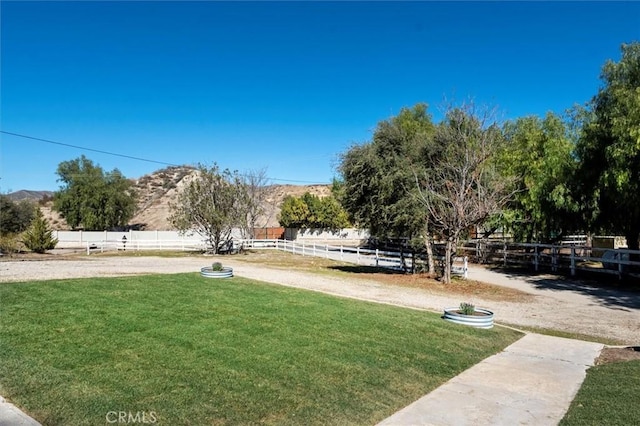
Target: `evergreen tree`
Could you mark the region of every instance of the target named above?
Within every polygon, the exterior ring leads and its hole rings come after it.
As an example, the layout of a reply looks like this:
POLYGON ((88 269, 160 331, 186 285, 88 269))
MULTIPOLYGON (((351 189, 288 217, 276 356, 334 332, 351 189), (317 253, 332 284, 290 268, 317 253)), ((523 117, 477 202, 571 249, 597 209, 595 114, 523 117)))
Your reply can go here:
POLYGON ((36 253, 43 253, 47 250, 54 249, 58 241, 57 239, 53 238, 52 232, 40 209, 36 209, 35 217, 30 226, 23 234, 22 239, 25 246, 30 250, 36 253))

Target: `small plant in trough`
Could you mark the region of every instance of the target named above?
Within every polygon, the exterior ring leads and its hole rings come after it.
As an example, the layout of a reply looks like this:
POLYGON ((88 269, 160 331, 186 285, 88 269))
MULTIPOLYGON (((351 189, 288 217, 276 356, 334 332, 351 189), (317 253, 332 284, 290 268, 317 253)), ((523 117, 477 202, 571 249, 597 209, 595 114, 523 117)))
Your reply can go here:
POLYGON ((464 315, 473 315, 475 311, 475 307, 473 304, 465 302, 461 302, 459 306, 459 312, 464 315))

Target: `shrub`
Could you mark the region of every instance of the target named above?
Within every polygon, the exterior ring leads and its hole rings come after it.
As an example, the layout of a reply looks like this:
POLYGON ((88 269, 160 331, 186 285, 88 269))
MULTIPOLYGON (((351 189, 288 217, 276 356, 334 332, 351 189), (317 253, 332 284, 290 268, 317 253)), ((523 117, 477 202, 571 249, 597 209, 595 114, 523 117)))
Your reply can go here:
POLYGON ((0 252, 5 255, 11 256, 16 253, 20 251, 22 247, 21 241, 19 239, 17 234, 6 234, 4 235, 0 235, 0 252))
POLYGON ((223 269, 223 265, 219 262, 214 262, 212 265, 212 270, 215 271, 222 271, 223 269))
POLYGON ((42 212, 38 209, 36 212, 36 216, 31 225, 24 233, 22 237, 22 240, 25 246, 30 250, 36 253, 43 253, 47 250, 53 249, 56 245, 58 240, 52 237, 52 232, 43 216, 42 212))
POLYGON ((18 201, 13 201, 6 195, 0 193, 0 235, 7 235, 22 232, 27 229, 35 216, 36 207, 34 203, 28 200, 18 201))
POLYGON ((462 302, 459 306, 459 311, 464 315, 472 315, 475 311, 475 307, 472 303, 462 302))

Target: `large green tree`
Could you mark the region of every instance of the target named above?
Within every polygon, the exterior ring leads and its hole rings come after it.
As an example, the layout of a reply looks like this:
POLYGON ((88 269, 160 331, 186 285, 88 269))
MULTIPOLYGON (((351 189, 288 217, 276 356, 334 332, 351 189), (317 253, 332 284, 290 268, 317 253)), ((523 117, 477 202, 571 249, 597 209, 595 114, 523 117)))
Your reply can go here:
POLYGON ((507 123, 504 127, 507 149, 503 150, 500 159, 503 172, 513 178, 515 194, 513 200, 502 213, 502 224, 514 237, 516 241, 537 242, 549 242, 577 229, 581 224, 574 219, 578 206, 572 194, 572 189, 577 163, 573 153, 574 146, 568 125, 557 114, 549 113, 542 119, 535 116, 524 117, 507 123))
POLYGON ((170 204, 171 212, 170 221, 181 232, 195 231, 206 239, 210 250, 215 254, 219 253, 226 245, 230 243, 232 230, 246 226, 248 214, 252 204, 251 197, 244 180, 238 173, 226 169, 222 171, 214 164, 211 168, 201 164, 196 175, 179 193, 175 202, 170 204))
POLYGON ((125 226, 135 213, 136 205, 135 194, 130 181, 124 177, 118 168, 106 173, 99 165, 97 165, 82 155, 80 158, 60 163, 56 172, 59 177, 58 181, 62 183, 61 188, 54 195, 54 201, 53 208, 59 212, 73 229, 81 227, 86 230, 106 230, 125 226))
POLYGON ((640 43, 622 45, 622 59, 618 62, 608 61, 604 66, 601 74, 602 86, 591 102, 589 115, 584 126, 576 151, 581 164, 578 175, 581 181, 582 204, 587 207, 595 206, 597 210, 592 226, 595 230, 620 233, 625 236, 630 249, 638 249, 640 234, 640 43))
POLYGON ((373 237, 381 240, 404 238, 428 241, 430 233, 428 229, 428 215, 418 199, 414 172, 421 170, 420 156, 423 151, 432 141, 435 127, 426 104, 418 104, 411 108, 403 108, 398 115, 380 122, 375 129, 372 141, 350 147, 342 156, 338 170, 342 178, 341 192, 341 202, 358 226, 368 229, 373 237))

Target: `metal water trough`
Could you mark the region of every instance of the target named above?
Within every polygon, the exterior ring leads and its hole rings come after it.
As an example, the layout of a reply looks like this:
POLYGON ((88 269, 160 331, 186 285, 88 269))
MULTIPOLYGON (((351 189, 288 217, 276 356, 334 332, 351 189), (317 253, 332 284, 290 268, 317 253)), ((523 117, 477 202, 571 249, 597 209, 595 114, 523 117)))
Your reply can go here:
POLYGON ((493 327, 494 316, 494 312, 484 309, 476 308, 474 312, 481 315, 466 315, 458 313, 459 308, 455 307, 450 308, 445 308, 443 318, 446 320, 454 323, 466 325, 478 328, 489 329, 493 327))
POLYGON ((202 267, 201 270, 201 276, 208 278, 228 278, 233 277, 233 269, 230 267, 223 267, 221 271, 214 271, 212 267, 202 267))

